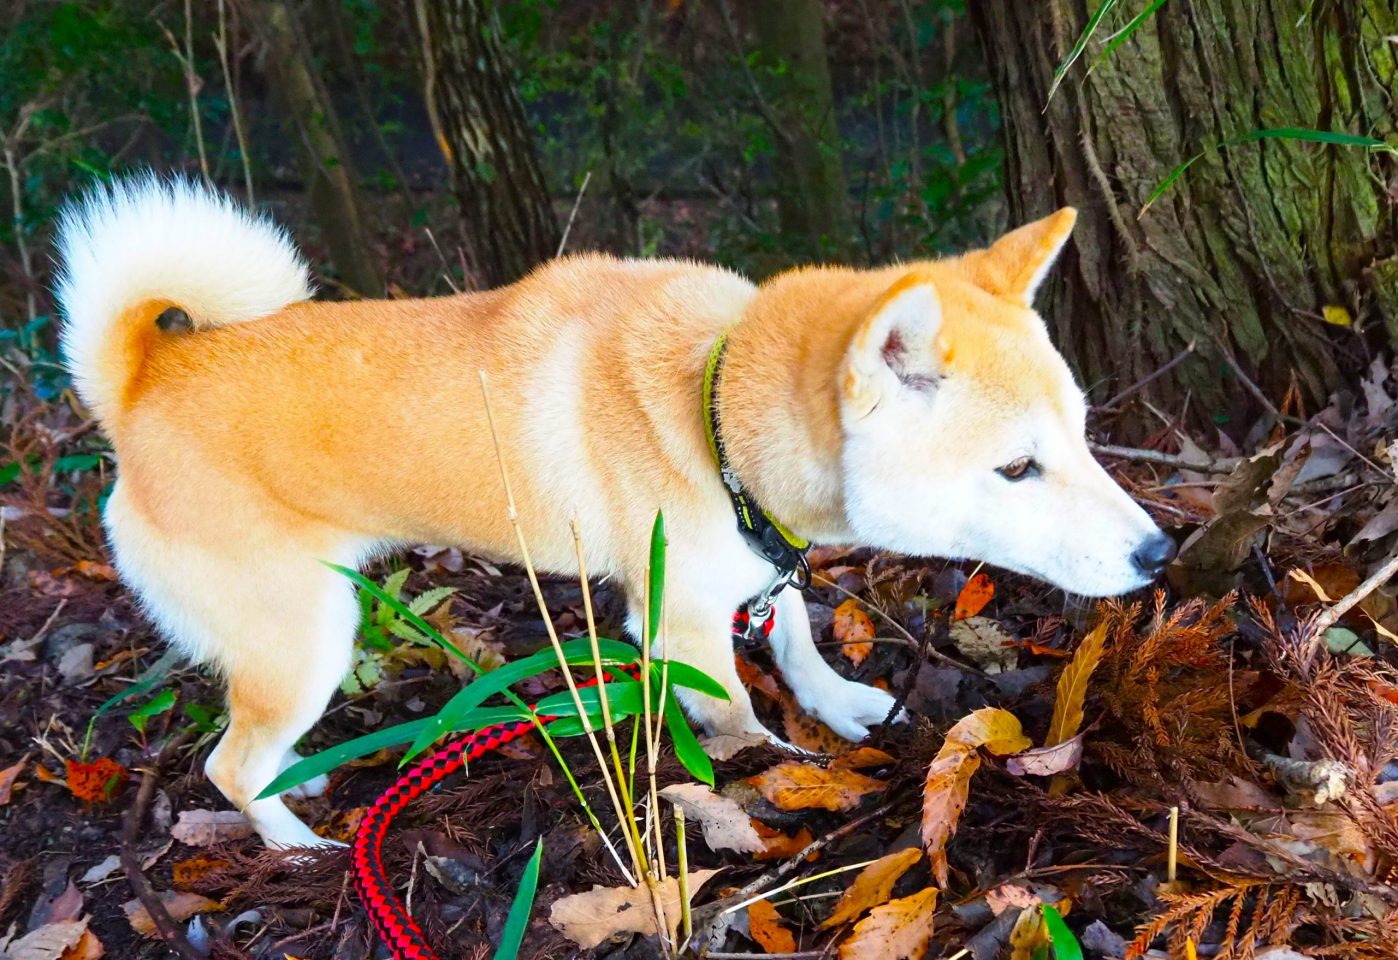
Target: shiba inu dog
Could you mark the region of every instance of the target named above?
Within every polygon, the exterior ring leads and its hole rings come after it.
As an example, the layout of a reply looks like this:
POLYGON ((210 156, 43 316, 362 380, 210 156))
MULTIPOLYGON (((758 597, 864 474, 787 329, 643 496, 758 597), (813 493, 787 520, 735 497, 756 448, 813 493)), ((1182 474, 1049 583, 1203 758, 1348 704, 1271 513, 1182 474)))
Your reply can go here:
POLYGON ((664 509, 670 540, 666 599, 669 653, 723 682, 731 702, 691 694, 683 705, 711 732, 765 734, 734 668, 729 626, 736 607, 767 590, 777 606, 774 657, 804 709, 855 741, 891 712, 889 694, 840 677, 817 653, 800 593, 783 585, 734 520, 738 499, 771 518, 790 554, 808 541, 986 561, 1093 596, 1143 587, 1172 559, 1173 544, 1092 458, 1084 438, 1085 401, 1030 301, 1069 235, 1076 213, 1068 208, 961 257, 867 270, 827 267, 792 270, 758 287, 724 269, 687 262, 578 255, 544 265, 516 284, 487 292, 420 300, 313 303, 308 268, 282 229, 191 183, 140 178, 97 189, 68 208, 60 226, 62 341, 79 392, 114 442, 120 472, 104 518, 119 570, 168 639, 227 678, 230 725, 206 764, 209 776, 272 846, 322 843, 278 798, 254 799, 296 756, 292 747, 321 714, 350 662, 358 615, 350 584, 317 561, 354 565, 403 543, 448 543, 501 559, 518 559, 477 374, 484 369, 523 528, 541 570, 576 572, 570 520, 578 522, 591 572, 620 582, 638 610, 644 594, 648 533, 656 509, 664 509), (716 438, 712 449, 702 395, 708 382, 716 438))

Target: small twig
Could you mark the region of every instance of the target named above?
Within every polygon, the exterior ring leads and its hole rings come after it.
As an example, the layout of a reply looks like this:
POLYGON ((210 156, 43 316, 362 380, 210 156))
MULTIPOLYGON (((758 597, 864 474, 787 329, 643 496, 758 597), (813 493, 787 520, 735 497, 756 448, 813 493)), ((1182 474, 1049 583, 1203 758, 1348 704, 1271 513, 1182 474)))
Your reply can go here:
POLYGON ((1167 882, 1173 884, 1176 880, 1177 873, 1178 849, 1179 806, 1174 806, 1170 808, 1167 856, 1167 882))
POLYGON ((1155 464, 1199 472, 1222 474, 1231 473, 1244 458, 1228 457, 1205 461, 1197 461, 1178 455, 1148 449, 1125 447, 1108 444, 1089 443, 1089 447, 1093 453, 1115 459, 1155 464))
POLYGON ((425 847, 420 839, 414 848, 409 880, 404 903, 405 912, 410 919, 412 916, 412 906, 420 859, 425 855, 425 847))
POLYGON ((1195 339, 1191 339, 1186 347, 1172 359, 1152 373, 1142 378, 1121 391, 1101 405, 1098 409, 1114 407, 1118 404, 1169 372, 1193 354, 1197 344, 1195 339))
POLYGON ((454 293, 458 295, 462 293, 461 289, 456 285, 450 276, 448 263, 442 250, 430 227, 424 227, 425 232, 434 249, 437 253, 441 261, 444 270, 443 274, 443 278, 454 293))
MULTIPOLYGON (((891 616, 875 603, 867 603, 870 609, 902 635, 911 647, 922 650, 922 643, 891 616)), ((983 676, 987 675, 980 668, 959 661, 942 653, 929 645, 925 651, 926 655, 957 669, 983 676)), ((813 580, 831 588, 850 599, 861 599, 857 595, 822 575, 812 573, 813 580)))
POLYGON ((808 876, 790 881, 770 891, 762 892, 725 909, 721 912, 725 914, 735 912, 756 902, 764 900, 793 888, 833 876, 869 866, 878 860, 868 860, 845 865, 808 876))
POLYGON ((239 148, 240 159, 244 176, 247 201, 249 209, 255 209, 254 186, 251 168, 251 162, 236 91, 229 63, 227 41, 227 22, 225 0, 218 0, 218 31, 213 38, 219 57, 236 138, 239 148))
POLYGON ((192 727, 167 742, 151 766, 144 774, 134 802, 128 810, 124 820, 119 858, 128 883, 146 911, 159 936, 181 960, 204 960, 203 955, 193 947, 178 924, 173 919, 143 871, 136 848, 136 839, 154 794, 162 763, 194 732, 192 727))
POLYGON ((1342 617, 1378 588, 1398 573, 1398 554, 1394 554, 1377 570, 1347 595, 1319 615, 1310 625, 1311 637, 1307 663, 1312 662, 1319 648, 1324 642, 1324 633, 1342 617))
POLYGON ((593 173, 588 170, 576 196, 555 254, 556 258, 562 256, 566 248, 570 233, 580 205, 593 173))
POLYGON ((1298 418, 1284 414, 1278 409, 1260 388, 1243 370, 1228 348, 1221 341, 1215 338, 1215 343, 1222 358, 1249 393, 1280 423, 1288 423, 1301 426, 1304 422, 1298 418))

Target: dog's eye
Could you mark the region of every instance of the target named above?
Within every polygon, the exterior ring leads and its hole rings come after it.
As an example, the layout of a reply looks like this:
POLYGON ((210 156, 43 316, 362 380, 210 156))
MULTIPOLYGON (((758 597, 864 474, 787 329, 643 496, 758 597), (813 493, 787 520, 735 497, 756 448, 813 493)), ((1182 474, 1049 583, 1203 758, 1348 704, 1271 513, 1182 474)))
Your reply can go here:
POLYGON ((996 470, 1000 475, 1009 481, 1019 481, 1039 474, 1039 466, 1033 458, 1027 457, 1021 457, 996 470))

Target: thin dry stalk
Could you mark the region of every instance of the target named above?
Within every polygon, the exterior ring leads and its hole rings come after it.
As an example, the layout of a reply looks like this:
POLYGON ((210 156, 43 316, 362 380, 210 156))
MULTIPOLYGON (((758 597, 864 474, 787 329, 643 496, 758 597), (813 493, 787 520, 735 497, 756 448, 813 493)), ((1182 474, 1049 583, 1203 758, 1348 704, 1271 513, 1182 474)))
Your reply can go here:
MULTIPOLYGON (((490 401, 486 372, 482 369, 479 374, 484 405, 501 475, 507 503, 507 518, 513 528, 523 563, 549 638, 567 686, 599 765, 605 769, 605 761, 600 745, 592 728, 551 618, 523 532, 518 520, 517 510, 490 401)), ((634 886, 635 881, 624 865, 580 792, 579 797, 585 809, 627 880, 634 886)), ((620 816, 620 802, 614 791, 609 789, 620 816)), ((638 869, 641 865, 638 861, 635 865, 638 869)))
POLYGON ((1170 808, 1167 857, 1167 881, 1173 885, 1176 881, 1178 857, 1179 806, 1170 808))
POLYGON ((218 0, 218 31, 214 37, 214 42, 220 61, 232 119, 244 176, 247 202, 250 209, 255 208, 254 187, 250 163, 250 156, 241 117, 237 94, 229 64, 227 41, 227 22, 225 0, 218 0))
POLYGON ((676 827, 678 854, 678 886, 680 898, 683 938, 679 951, 683 953, 692 937, 692 919, 690 893, 688 883, 688 868, 686 826, 686 813, 680 804, 673 804, 673 814, 676 827))
POLYGON ((160 24, 173 53, 182 66, 191 117, 202 177, 207 185, 212 185, 198 104, 198 95, 202 82, 194 68, 192 29, 192 0, 185 0, 184 9, 185 34, 183 47, 168 28, 160 24))
POLYGON ((620 796, 619 821, 639 875, 644 872, 645 854, 641 841, 639 827, 635 822, 633 801, 617 743, 614 724, 607 695, 585 558, 579 529, 575 520, 571 524, 578 564, 589 638, 591 645, 604 728, 615 771, 616 783, 620 796))

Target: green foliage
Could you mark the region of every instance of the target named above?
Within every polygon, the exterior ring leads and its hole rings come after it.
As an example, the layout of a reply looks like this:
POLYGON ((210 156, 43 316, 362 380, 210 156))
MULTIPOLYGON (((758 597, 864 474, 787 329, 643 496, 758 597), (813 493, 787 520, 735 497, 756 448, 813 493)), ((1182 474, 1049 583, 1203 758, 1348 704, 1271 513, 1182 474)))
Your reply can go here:
POLYGON ((514 960, 517 956, 534 902, 543 850, 543 837, 536 842, 535 850, 524 872, 501 933, 500 942, 493 956, 495 960, 514 960))
POLYGON ((1042 904, 1043 917, 1049 933, 1055 960, 1083 960, 1082 948, 1076 937, 1067 926, 1058 910, 1052 904, 1042 904))
POLYGON ((176 693, 173 689, 167 688, 128 715, 128 720, 140 733, 144 734, 148 721, 153 717, 167 712, 173 709, 176 701, 176 693))

